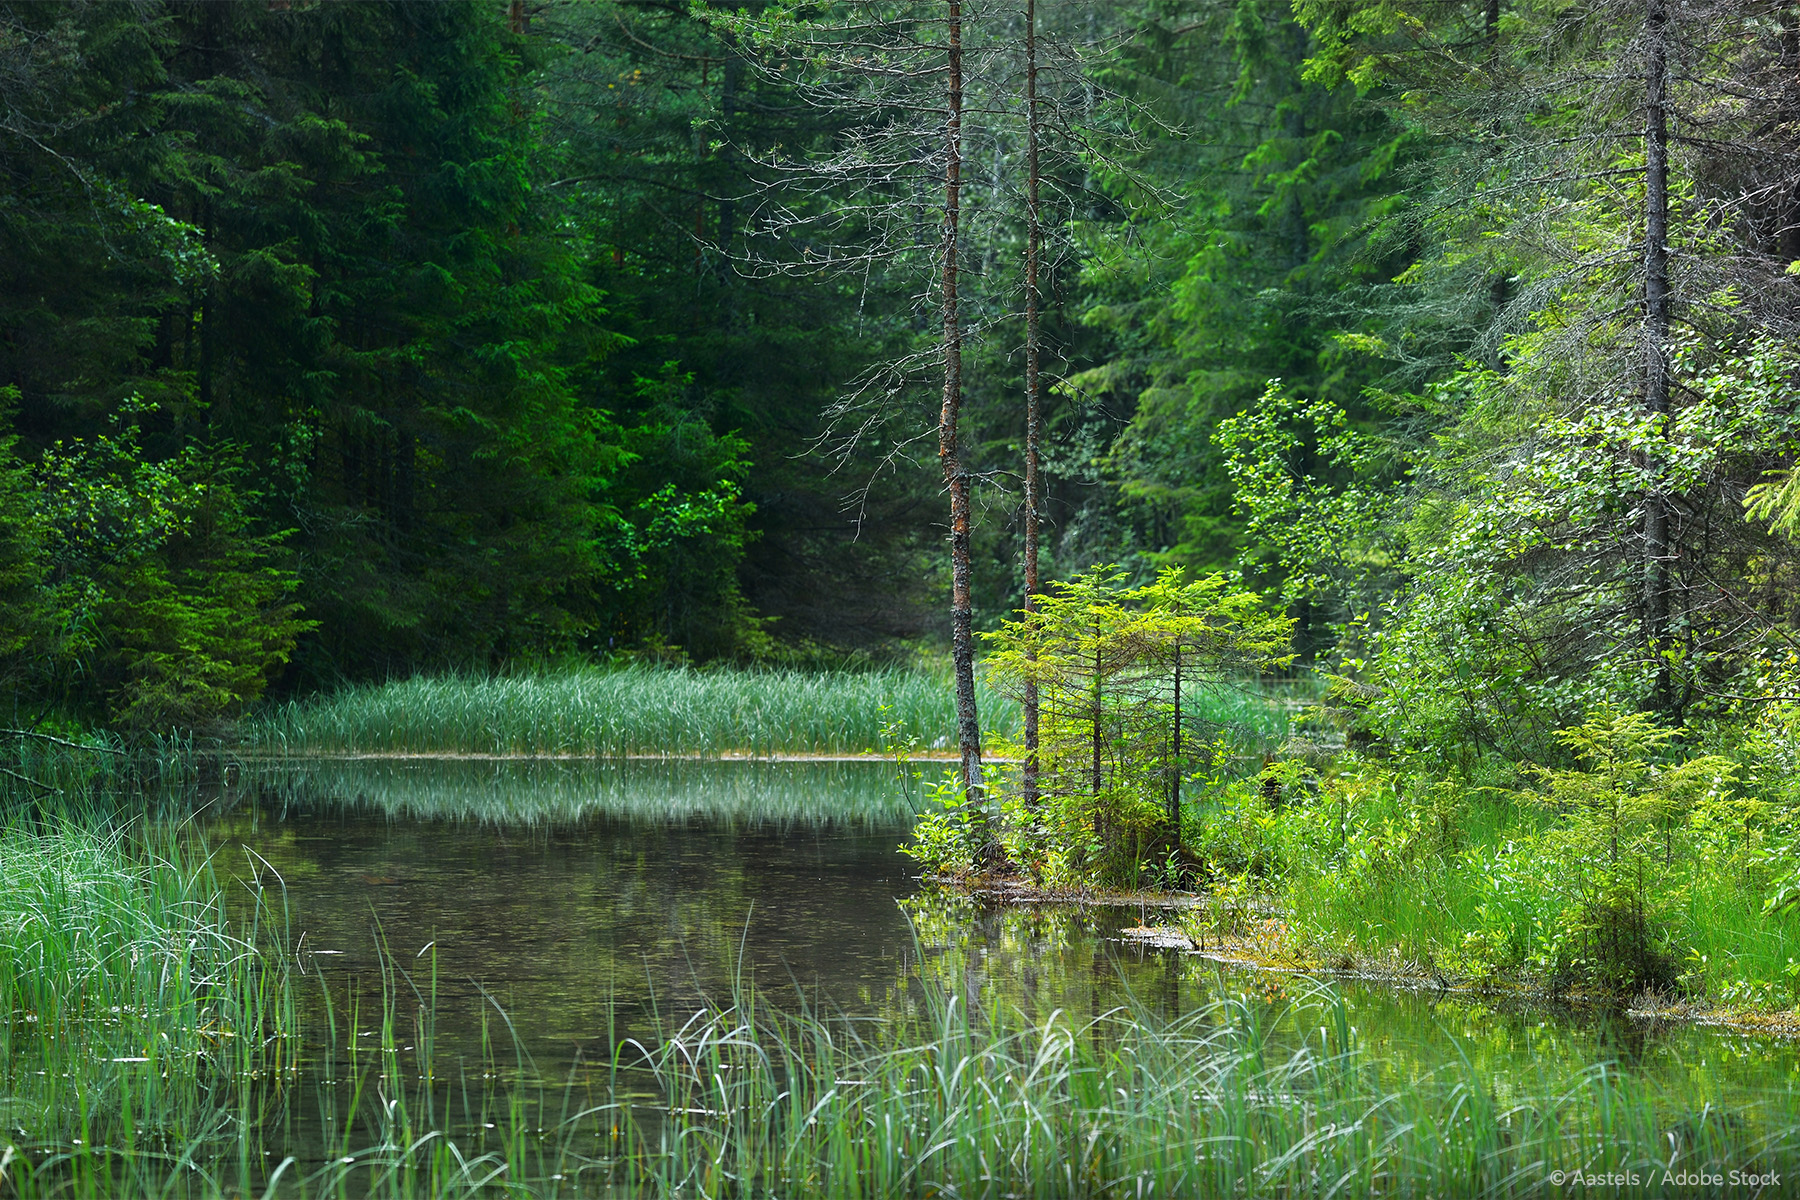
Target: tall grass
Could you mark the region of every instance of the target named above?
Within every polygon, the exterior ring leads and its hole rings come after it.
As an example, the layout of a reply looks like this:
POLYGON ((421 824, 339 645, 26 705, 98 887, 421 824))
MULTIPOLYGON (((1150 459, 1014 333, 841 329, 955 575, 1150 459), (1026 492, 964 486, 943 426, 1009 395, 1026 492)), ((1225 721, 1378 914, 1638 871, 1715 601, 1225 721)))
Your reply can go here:
POLYGON ((1172 1022, 1138 1011, 1117 1011, 1084 1021, 1060 1013, 1012 1028, 973 1016, 953 993, 926 1001, 924 1037, 741 1006, 699 1015, 644 1054, 667 1101, 631 1124, 617 1166, 627 1179, 651 1195, 982 1196, 1524 1197, 1560 1193, 1561 1173, 1636 1172, 1645 1184, 1632 1195, 1692 1194, 1692 1188, 1663 1184, 1664 1171, 1788 1170, 1800 1149, 1800 1109, 1787 1093, 1725 1105, 1706 1079, 1694 1079, 1682 1095, 1664 1094, 1607 1063, 1504 1091, 1463 1059, 1423 1078, 1395 1079, 1384 1063, 1361 1048, 1344 1006, 1327 995, 1313 1002, 1313 1038, 1296 1046, 1271 1037, 1270 1009, 1259 1002, 1223 1002, 1172 1022))
POLYGON ((1610 1061, 1577 1070, 1514 1063, 1503 1078, 1461 1056, 1427 1074, 1367 1050, 1340 998, 1321 988, 1292 1001, 1224 1000, 1175 1019, 1128 1007, 1084 1019, 1059 1011, 1031 1020, 988 1009, 919 978, 910 993, 913 1014, 882 1023, 768 1008, 742 983, 733 1001, 670 1022, 641 1041, 607 1030, 607 1058, 557 1084, 508 1046, 506 1014, 491 1004, 493 1037, 477 1063, 444 1064, 433 1047, 437 984, 433 961, 386 959, 379 1012, 326 1011, 319 1071, 271 1122, 242 1121, 211 1142, 189 1141, 182 1157, 130 1154, 100 1138, 70 1145, 53 1171, 42 1165, 8 1180, 20 1196, 222 1196, 857 1197, 1517 1197, 1563 1194, 1568 1172, 1637 1174, 1642 1183, 1622 1195, 1695 1195, 1664 1173, 1790 1172, 1800 1160, 1800 1101, 1790 1092, 1729 1092, 1698 1062, 1680 1070, 1681 1091, 1666 1091, 1610 1061), (310 1104, 318 1120, 295 1121, 293 1112, 310 1104))
MULTIPOLYGON (((952 693, 946 682, 927 672, 901 669, 818 673, 787 670, 721 670, 633 666, 620 669, 570 668, 551 673, 496 677, 418 677, 285 704, 244 725, 240 735, 251 748, 281 753, 451 753, 600 756, 749 753, 861 754, 909 744, 926 750, 951 747, 956 726, 952 693)), ((979 699, 987 729, 1004 736, 1017 728, 1017 707, 984 688, 979 699)))
POLYGON ((116 1171, 147 1161, 172 1169, 185 1158, 237 1144, 239 1122, 227 1097, 235 1086, 291 1073, 296 1015, 287 966, 264 942, 280 935, 263 922, 269 907, 254 895, 242 915, 228 910, 224 890, 206 861, 184 862, 180 845, 172 839, 154 852, 119 832, 100 832, 67 823, 38 829, 15 825, 0 831, 0 1131, 0 1155, 10 1159, 5 1172, 19 1191, 107 1191, 116 1171))

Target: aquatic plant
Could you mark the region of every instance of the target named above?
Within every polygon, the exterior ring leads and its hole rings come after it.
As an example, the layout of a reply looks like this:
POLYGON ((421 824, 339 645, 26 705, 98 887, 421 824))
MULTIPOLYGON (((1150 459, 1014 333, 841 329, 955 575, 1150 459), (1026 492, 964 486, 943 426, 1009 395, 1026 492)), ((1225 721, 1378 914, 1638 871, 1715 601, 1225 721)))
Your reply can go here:
POLYGON ((265 1123, 248 1107, 211 1140, 189 1140, 180 1157, 122 1153, 123 1127, 72 1142, 55 1161, 9 1179, 20 1195, 325 1196, 752 1197, 976 1196, 1529 1197, 1554 1192, 1572 1176, 1638 1175, 1641 1196, 1692 1195, 1683 1179, 1698 1174, 1789 1172, 1800 1159, 1800 1109, 1791 1093, 1726 1094, 1701 1066, 1682 1071, 1680 1092, 1666 1091, 1606 1060, 1575 1071, 1528 1062, 1499 1077, 1468 1055, 1432 1070, 1372 1053, 1336 994, 1301 981, 1214 1003, 1175 1019, 1132 1005, 1082 1019, 1061 1010, 1030 1018, 988 1006, 982 996, 915 977, 908 1005, 884 1022, 770 1007, 742 980, 729 998, 643 1037, 605 1029, 609 1055, 558 1080, 544 1076, 517 1047, 504 1011, 484 994, 491 1029, 478 1062, 447 1063, 435 1048, 436 960, 384 957, 378 1009, 324 1007, 313 1099, 318 1120, 295 1121, 304 1099, 265 1123))
POLYGON ((226 903, 226 890, 204 857, 190 862, 174 837, 152 848, 120 831, 98 831, 65 821, 34 828, 19 824, 0 830, 0 1058, 0 1172, 20 1194, 68 1189, 104 1195, 118 1171, 139 1172, 147 1162, 175 1172, 204 1147, 235 1146, 240 1118, 228 1100, 234 1086, 291 1072, 297 1019, 289 972, 280 949, 279 907, 253 887, 241 908, 226 903))
MULTIPOLYGON (((747 753, 855 754, 886 751, 895 745, 942 750, 953 743, 955 720, 950 688, 931 672, 895 668, 863 671, 713 670, 635 665, 621 668, 586 667, 511 676, 420 676, 280 705, 242 726, 244 745, 278 753, 455 753, 607 756, 747 753)), ((1001 734, 1011 733, 1018 721, 1015 705, 983 689, 983 724, 1001 734)))
POLYGON ((1800 1151, 1800 1113, 1787 1096, 1770 1097, 1765 1108, 1722 1109, 1698 1079, 1683 1095, 1666 1095, 1602 1062, 1569 1078, 1545 1075, 1530 1090, 1500 1090, 1465 1060, 1424 1076, 1401 1079, 1361 1046, 1343 1005, 1327 993, 1302 998, 1317 1034, 1298 1048, 1270 1038, 1275 1006, 1256 1000, 1224 1001, 1173 1021, 1133 1008, 1083 1020, 1062 1013, 1010 1026, 1002 1014, 974 1012, 956 992, 937 992, 923 1004, 922 1032, 852 1024, 743 1006, 699 1014, 642 1055, 667 1099, 661 1106, 620 1107, 634 1119, 616 1162, 626 1178, 650 1195, 933 1196, 1534 1196, 1552 1192, 1571 1175, 1636 1174, 1650 1196, 1690 1194, 1664 1174, 1787 1171, 1800 1151))

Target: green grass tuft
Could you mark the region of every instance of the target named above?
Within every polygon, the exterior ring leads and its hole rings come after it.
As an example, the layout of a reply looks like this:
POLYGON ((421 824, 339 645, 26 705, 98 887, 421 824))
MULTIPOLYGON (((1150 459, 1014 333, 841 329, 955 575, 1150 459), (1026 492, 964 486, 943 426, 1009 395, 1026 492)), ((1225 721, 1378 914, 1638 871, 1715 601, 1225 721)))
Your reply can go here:
POLYGON ((183 1159, 236 1145, 229 1094, 239 1087, 291 1073, 296 1016, 289 975, 259 896, 253 896, 241 921, 226 908, 225 892, 206 861, 186 862, 173 840, 153 852, 125 835, 67 824, 38 830, 17 825, 0 831, 0 1073, 0 1153, 10 1160, 4 1173, 17 1193, 105 1194, 149 1165, 168 1173, 183 1159))

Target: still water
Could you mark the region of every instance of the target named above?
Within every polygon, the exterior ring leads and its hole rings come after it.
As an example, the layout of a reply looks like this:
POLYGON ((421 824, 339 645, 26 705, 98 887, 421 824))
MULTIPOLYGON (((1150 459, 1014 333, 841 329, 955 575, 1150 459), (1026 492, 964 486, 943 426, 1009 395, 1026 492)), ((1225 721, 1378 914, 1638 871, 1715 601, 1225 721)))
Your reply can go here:
MULTIPOLYGON (((1305 1044, 1341 1001, 1350 1029, 1392 1086, 1472 1067, 1504 1102, 1588 1069, 1625 1071, 1674 1096, 1748 1097, 1800 1091, 1800 1048, 1789 1042, 1450 994, 1247 971, 1195 955, 1133 947, 1117 935, 1145 918, 1139 908, 997 908, 923 887, 898 849, 919 797, 891 766, 871 763, 553 762, 413 760, 295 764, 246 771, 195 821, 221 869, 284 897, 290 937, 307 974, 307 1062, 319 1082, 347 1079, 343 1057, 377 1038, 385 991, 407 1030, 428 1030, 438 1076, 481 1091, 598 1098, 619 1046, 653 1041, 699 1011, 753 991, 761 1001, 857 1020, 902 1021, 920 1012, 927 982, 956 995, 974 1011, 1030 1020, 1060 1010, 1076 1020, 1129 1004, 1172 1017, 1232 997, 1260 1006, 1279 1043, 1305 1044)), ((266 1154, 298 1153, 330 1141, 332 1112, 311 1102, 264 1127, 279 1141, 266 1154)))
MULTIPOLYGON (((1173 1016, 1227 996, 1251 996, 1290 1013, 1300 1037, 1327 983, 1242 970, 1194 955, 1137 948, 1118 939, 1119 929, 1143 922, 1139 908, 998 908, 924 889, 898 848, 918 799, 888 765, 872 763, 595 762, 414 760, 319 763, 257 771, 230 788, 201 825, 221 867, 284 892, 292 939, 337 1005, 362 994, 365 1012, 380 997, 382 949, 422 993, 434 971, 439 1054, 473 1054, 502 1011, 519 1046, 545 1075, 605 1058, 623 1036, 645 1037, 749 986, 765 1001, 854 1017, 900 1017, 915 1007, 921 977, 947 985, 977 1006, 1041 1016, 1055 1009, 1083 1016, 1132 1002, 1173 1016)), ((1658 1026, 1535 1004, 1496 1004, 1468 996, 1335 981, 1360 1039, 1400 1072, 1425 1072, 1464 1056, 1484 1072, 1525 1082, 1610 1060, 1675 1087, 1700 1073, 1748 1087, 1800 1085, 1800 1045, 1679 1024, 1658 1026)))

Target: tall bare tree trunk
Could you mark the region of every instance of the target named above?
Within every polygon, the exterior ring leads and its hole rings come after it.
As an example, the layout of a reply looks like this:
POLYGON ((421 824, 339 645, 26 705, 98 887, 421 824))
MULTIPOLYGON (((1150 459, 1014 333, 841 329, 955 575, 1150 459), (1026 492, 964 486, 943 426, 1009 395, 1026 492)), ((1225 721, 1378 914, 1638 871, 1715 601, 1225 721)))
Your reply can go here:
MULTIPOLYGON (((1036 611, 1039 590, 1041 392, 1040 387, 1040 328, 1039 263, 1042 234, 1039 201, 1039 129, 1035 0, 1025 0, 1026 197, 1027 239, 1025 266, 1025 368, 1026 416, 1024 480, 1024 609, 1028 614, 1036 611)), ((1023 799, 1034 808, 1039 800, 1039 696, 1035 678, 1028 678, 1022 700, 1026 758, 1023 769, 1023 799)))
MULTIPOLYGON (((1668 18, 1665 0, 1646 0, 1646 187, 1644 381, 1644 409, 1654 417, 1666 417, 1670 407, 1668 206, 1667 49, 1668 18)), ((1670 617, 1668 500, 1655 477, 1661 463, 1653 459, 1647 464, 1653 476, 1644 500, 1644 637, 1653 652, 1661 652, 1670 617)), ((1670 672, 1665 659, 1657 671, 1651 704, 1665 710, 1672 702, 1670 672)))
POLYGON ((939 454, 951 505, 952 639, 961 775, 965 792, 974 797, 981 787, 980 734, 973 675, 970 485, 967 470, 961 462, 958 425, 962 400, 962 334, 958 304, 958 267, 960 248, 961 126, 963 104, 962 13, 960 0, 948 0, 947 55, 946 183, 942 275, 942 302, 944 369, 943 396, 939 429, 939 454))

